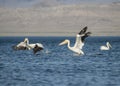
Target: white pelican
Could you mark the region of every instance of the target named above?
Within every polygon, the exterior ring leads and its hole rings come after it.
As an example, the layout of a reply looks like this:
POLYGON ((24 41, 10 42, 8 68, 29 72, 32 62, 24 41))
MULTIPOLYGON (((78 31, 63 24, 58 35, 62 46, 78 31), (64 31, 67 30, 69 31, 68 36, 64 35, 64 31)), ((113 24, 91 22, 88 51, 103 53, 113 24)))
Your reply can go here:
POLYGON ((91 33, 92 32, 86 32, 87 30, 87 26, 83 28, 76 36, 76 41, 73 47, 70 46, 70 40, 67 39, 60 43, 59 45, 62 45, 67 44, 68 49, 69 49, 76 53, 80 55, 80 54, 83 55, 84 55, 84 51, 83 53, 82 48, 84 46, 84 42, 85 38, 89 36, 91 33))
POLYGON ((108 41, 106 44, 106 46, 102 46, 101 45, 100 50, 110 50, 111 47, 112 49, 112 47, 108 41))
POLYGON ((44 47, 41 43, 29 44, 29 40, 25 40, 28 42, 26 42, 26 46, 29 50, 33 49, 34 54, 38 52, 39 51, 44 49, 44 47))
POLYGON ((38 52, 39 51, 44 49, 43 45, 41 43, 29 44, 29 42, 28 38, 25 38, 23 42, 21 42, 16 46, 14 46, 14 49, 17 50, 29 50, 33 49, 34 54, 38 52))
POLYGON ((18 50, 28 50, 28 49, 26 45, 27 45, 29 41, 28 38, 25 38, 23 42, 21 42, 15 46, 13 46, 13 49, 18 50))

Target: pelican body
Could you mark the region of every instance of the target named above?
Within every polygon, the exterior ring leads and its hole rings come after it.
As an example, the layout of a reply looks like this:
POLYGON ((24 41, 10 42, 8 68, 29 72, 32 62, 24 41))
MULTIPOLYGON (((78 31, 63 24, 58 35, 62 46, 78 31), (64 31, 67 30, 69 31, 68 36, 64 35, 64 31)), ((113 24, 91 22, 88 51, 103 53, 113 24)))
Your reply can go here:
POLYGON ((84 51, 83 53, 82 49, 84 45, 84 42, 85 38, 89 36, 91 33, 92 32, 86 32, 87 30, 87 26, 83 28, 76 36, 76 41, 73 47, 70 46, 70 40, 67 39, 60 43, 59 45, 62 45, 67 44, 68 49, 80 55, 84 55, 84 51))
POLYGON ((101 45, 100 50, 110 50, 111 47, 112 49, 112 47, 108 41, 106 44, 106 46, 102 46, 101 45))
MULTIPOLYGON (((62 45, 67 44, 68 49, 69 49, 74 52, 78 54, 80 54, 84 55, 84 52, 79 48, 74 47, 76 46, 71 47, 70 44, 70 40, 67 39, 65 40, 61 43, 58 45, 62 45)), ((82 46, 85 44, 81 45, 82 46)))

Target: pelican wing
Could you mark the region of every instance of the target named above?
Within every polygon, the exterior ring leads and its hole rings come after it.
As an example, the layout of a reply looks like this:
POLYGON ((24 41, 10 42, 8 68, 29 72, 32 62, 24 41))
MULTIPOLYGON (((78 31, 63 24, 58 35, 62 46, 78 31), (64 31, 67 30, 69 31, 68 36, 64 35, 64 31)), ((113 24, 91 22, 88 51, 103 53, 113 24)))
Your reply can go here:
POLYGON ((26 43, 22 42, 21 42, 16 46, 18 47, 23 46, 21 47, 26 47, 26 43))
POLYGON ((83 45, 84 47, 84 42, 85 38, 87 38, 91 33, 92 32, 88 32, 83 35, 79 35, 78 33, 76 37, 76 41, 74 47, 74 48, 78 48, 82 49, 83 45))
POLYGON ((44 48, 42 44, 36 43, 35 47, 33 49, 34 54, 38 52, 39 51, 43 50, 43 48, 44 48))
POLYGON ((76 36, 76 41, 74 47, 75 48, 77 48, 82 49, 83 45, 84 45, 82 41, 81 42, 81 37, 78 33, 76 36))
POLYGON ((78 34, 80 35, 84 34, 87 30, 87 26, 83 28, 78 34))
POLYGON ((29 44, 28 47, 32 49, 34 48, 36 44, 29 44))
POLYGON ((83 45, 84 45, 83 41, 85 37, 84 36, 87 30, 87 26, 83 28, 76 36, 76 41, 74 47, 74 48, 78 48, 82 49, 83 45))
POLYGON ((84 42, 85 41, 85 37, 86 39, 89 35, 90 37, 91 32, 88 32, 84 34, 85 35, 81 37, 81 41, 84 42))
POLYGON ((40 43, 36 43, 36 45, 38 45, 40 47, 44 48, 44 46, 40 43))

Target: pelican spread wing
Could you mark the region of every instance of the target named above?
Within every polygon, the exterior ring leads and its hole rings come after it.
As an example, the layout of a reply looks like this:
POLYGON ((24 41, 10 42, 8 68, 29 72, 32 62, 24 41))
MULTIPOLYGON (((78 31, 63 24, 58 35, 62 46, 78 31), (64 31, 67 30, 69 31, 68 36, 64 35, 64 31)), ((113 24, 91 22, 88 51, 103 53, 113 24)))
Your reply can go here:
POLYGON ((76 41, 74 47, 77 48, 82 49, 82 48, 84 45, 84 43, 83 43, 86 37, 87 38, 91 33, 92 32, 87 32, 86 34, 87 28, 87 26, 83 28, 76 36, 76 41))
POLYGON ((85 38, 88 38, 86 37, 90 36, 91 32, 89 32, 85 33, 81 38, 81 41, 84 42, 85 38))
POLYGON ((83 55, 84 53, 82 50, 83 45, 84 47, 84 42, 85 38, 89 36, 91 33, 92 32, 86 32, 87 30, 87 26, 83 28, 76 36, 76 41, 73 47, 70 46, 70 41, 67 39, 60 43, 59 45, 62 45, 67 44, 68 48, 69 49, 76 53, 81 54, 83 55))
POLYGON ((83 28, 78 34, 80 35, 84 34, 87 30, 87 26, 83 28))
POLYGON ((76 41, 74 47, 75 48, 77 48, 82 49, 82 48, 84 45, 81 40, 81 36, 77 34, 76 37, 76 41))

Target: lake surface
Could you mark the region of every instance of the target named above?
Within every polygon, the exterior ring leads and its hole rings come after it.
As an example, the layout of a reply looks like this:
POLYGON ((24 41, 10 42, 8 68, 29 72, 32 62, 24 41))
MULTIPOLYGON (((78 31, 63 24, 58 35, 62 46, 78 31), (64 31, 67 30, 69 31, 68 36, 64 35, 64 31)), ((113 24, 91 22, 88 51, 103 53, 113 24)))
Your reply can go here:
POLYGON ((24 40, 24 37, 0 37, 0 86, 120 86, 120 37, 88 37, 85 42, 85 46, 83 48, 85 55, 80 56, 74 53, 68 49, 66 45, 62 46, 58 46, 58 44, 67 38, 67 39, 71 40, 71 46, 74 45, 75 37, 28 37, 30 42, 30 43, 34 43, 39 42, 43 44, 45 48, 43 51, 39 52, 35 55, 34 55, 32 50, 24 50, 16 51, 12 49, 12 46, 15 45, 24 40), (101 45, 105 45, 108 40, 112 46, 112 49, 108 51, 102 51, 99 49, 101 45))

